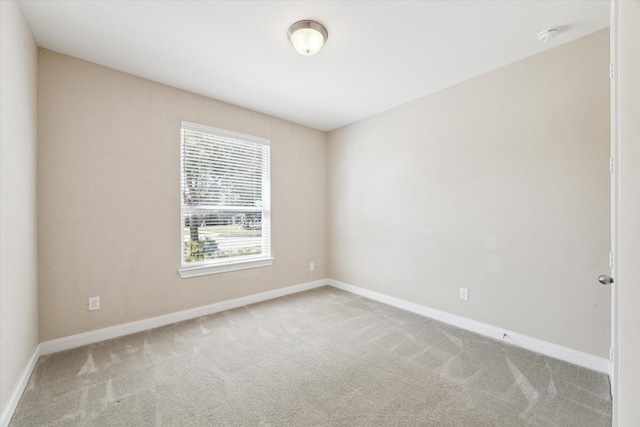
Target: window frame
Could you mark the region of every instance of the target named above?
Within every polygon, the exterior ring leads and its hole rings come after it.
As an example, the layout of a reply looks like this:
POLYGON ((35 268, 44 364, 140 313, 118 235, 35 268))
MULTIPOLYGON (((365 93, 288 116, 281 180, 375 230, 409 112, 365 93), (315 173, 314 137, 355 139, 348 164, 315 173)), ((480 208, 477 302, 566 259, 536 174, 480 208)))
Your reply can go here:
POLYGON ((246 269, 270 266, 274 260, 271 251, 271 217, 270 194, 271 190, 270 175, 270 140, 263 138, 182 120, 180 128, 180 240, 180 267, 178 271, 181 278, 186 278, 246 269), (262 254, 254 256, 250 255, 238 257, 222 258, 185 263, 184 248, 185 244, 184 235, 184 225, 185 221, 183 191, 184 171, 183 167, 184 163, 183 133, 185 130, 208 134, 214 137, 241 141, 245 143, 250 143, 268 147, 268 159, 263 163, 262 190, 262 205, 260 209, 262 216, 262 254))

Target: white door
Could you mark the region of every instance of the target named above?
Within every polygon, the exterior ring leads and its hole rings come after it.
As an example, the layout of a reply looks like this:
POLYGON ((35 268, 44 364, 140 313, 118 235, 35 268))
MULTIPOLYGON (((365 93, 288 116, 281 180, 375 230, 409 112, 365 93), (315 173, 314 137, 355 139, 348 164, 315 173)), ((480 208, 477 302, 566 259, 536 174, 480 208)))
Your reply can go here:
MULTIPOLYGON (((610 160, 611 182, 611 238, 610 271, 609 275, 603 275, 598 278, 601 283, 611 286, 611 339, 609 375, 611 384, 611 391, 614 402, 617 398, 616 387, 617 372, 616 367, 616 358, 618 345, 617 328, 618 297, 615 279, 617 275, 617 262, 618 212, 618 134, 618 78, 617 74, 618 68, 618 57, 617 53, 618 45, 618 2, 614 0, 611 5, 610 45, 611 59, 610 67, 611 87, 611 156, 610 160)), ((616 414, 613 413, 613 425, 617 426, 616 414)))

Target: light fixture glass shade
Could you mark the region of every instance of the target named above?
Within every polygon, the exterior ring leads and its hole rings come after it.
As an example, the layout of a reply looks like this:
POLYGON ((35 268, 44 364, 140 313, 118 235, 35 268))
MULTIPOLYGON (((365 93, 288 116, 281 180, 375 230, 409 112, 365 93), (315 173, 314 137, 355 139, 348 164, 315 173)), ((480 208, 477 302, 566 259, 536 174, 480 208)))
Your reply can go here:
POLYGON ((316 54, 321 49, 328 37, 328 33, 324 27, 316 22, 307 20, 297 22, 291 26, 288 32, 288 36, 295 49, 302 55, 309 56, 316 54))

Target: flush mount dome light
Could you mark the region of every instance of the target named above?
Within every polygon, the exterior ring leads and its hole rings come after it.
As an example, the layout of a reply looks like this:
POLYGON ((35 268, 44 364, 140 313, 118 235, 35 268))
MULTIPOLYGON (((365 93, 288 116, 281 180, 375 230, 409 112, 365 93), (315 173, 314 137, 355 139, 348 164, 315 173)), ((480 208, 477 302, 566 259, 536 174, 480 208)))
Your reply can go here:
POLYGON ((308 20, 303 20, 295 23, 288 29, 288 37, 296 50, 302 55, 309 56, 316 54, 321 49, 328 37, 327 30, 320 24, 316 22, 308 20))

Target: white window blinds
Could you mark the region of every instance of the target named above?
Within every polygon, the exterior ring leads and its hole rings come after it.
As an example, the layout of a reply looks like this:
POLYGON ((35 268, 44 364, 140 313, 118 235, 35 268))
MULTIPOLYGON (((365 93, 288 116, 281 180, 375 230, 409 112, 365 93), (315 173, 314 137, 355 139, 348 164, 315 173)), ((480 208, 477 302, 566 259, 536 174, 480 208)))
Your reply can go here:
MULTIPOLYGON (((225 266, 271 258, 270 243, 270 142, 265 139, 218 129, 183 121, 181 131, 181 215, 182 237, 182 269, 214 266, 225 266)), ((230 267, 199 273, 204 274, 220 271, 228 271, 230 267)), ((265 265, 259 263, 238 267, 243 268, 265 265)))

